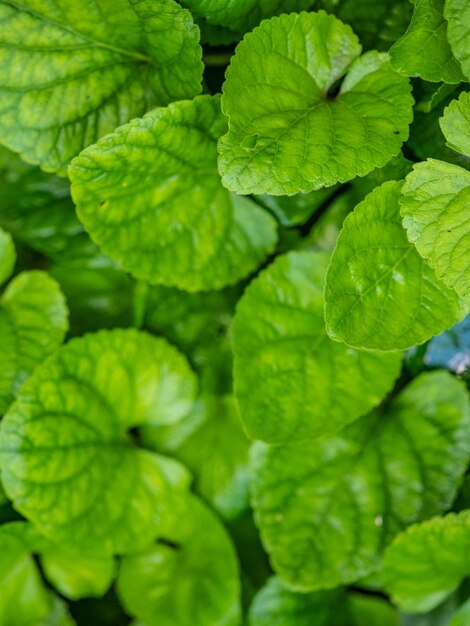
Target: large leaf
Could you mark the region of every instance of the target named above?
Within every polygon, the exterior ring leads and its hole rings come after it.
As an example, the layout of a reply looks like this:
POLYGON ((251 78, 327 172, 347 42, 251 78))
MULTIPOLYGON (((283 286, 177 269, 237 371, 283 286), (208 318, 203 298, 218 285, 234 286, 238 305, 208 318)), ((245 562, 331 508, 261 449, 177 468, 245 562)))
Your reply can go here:
POLYGON ((419 76, 425 80, 433 82, 459 83, 464 78, 458 62, 454 57, 447 39, 447 23, 443 16, 444 0, 416 0, 414 4, 414 10, 411 22, 406 32, 392 47, 390 51, 391 62, 394 69, 408 76, 419 76))
POLYGON ((6 0, 0 4, 0 135, 2 143, 22 155, 25 160, 39 164, 45 170, 65 174, 68 162, 86 146, 133 118, 158 105, 193 96, 200 92, 202 68, 198 31, 189 13, 172 0, 113 0, 92 0, 85 3, 71 3, 67 0, 6 0))
POLYGON ((34 270, 19 274, 8 285, 0 297, 0 335, 1 339, 0 360, 0 415, 4 413, 14 398, 22 384, 38 364, 55 351, 62 343, 68 328, 68 312, 65 299, 56 281, 49 277, 45 272, 34 270))
POLYGON ((467 0, 445 0, 444 15, 448 23, 448 38, 454 54, 460 63, 464 74, 470 81, 470 6, 467 0))
POLYGON ((434 518, 421 524, 414 525, 398 536, 386 552, 382 576, 386 590, 391 593, 394 601, 403 609, 410 612, 422 612, 430 610, 442 602, 460 583, 462 579, 470 575, 470 511, 466 510, 456 514, 450 514, 442 518, 434 518))
POLYGON ((127 430, 144 423, 171 423, 180 419, 191 409, 194 395, 194 377, 182 355, 164 341, 133 330, 113 330, 92 334, 71 341, 36 371, 23 387, 18 399, 2 422, 0 433, 0 461, 5 491, 14 502, 16 509, 33 522, 47 535, 65 543, 103 552, 125 552, 146 544, 159 533, 171 517, 170 502, 187 483, 187 474, 177 463, 135 447, 127 430))
POLYGON ((468 303, 445 285, 421 257, 407 238, 405 230, 402 225, 399 204, 402 182, 386 182, 366 197, 346 219, 333 254, 326 281, 325 300, 325 314, 328 333, 332 338, 343 341, 352 346, 386 350, 405 349, 420 343, 441 332, 463 318, 468 309, 468 303))
POLYGON ((458 99, 453 100, 444 111, 443 117, 439 120, 442 131, 446 138, 449 147, 470 158, 470 92, 463 92, 458 99))
POLYGON ((403 221, 409 241, 415 245, 418 252, 429 264, 447 287, 463 297, 470 296, 470 172, 458 166, 429 158, 426 162, 416 164, 403 185, 400 202, 403 221))
POLYGON ((70 171, 73 195, 79 215, 89 233, 105 252, 138 278, 151 283, 174 286, 190 291, 215 289, 236 282, 254 270, 273 248, 277 239, 274 219, 248 199, 232 195, 222 186, 216 165, 216 141, 226 128, 218 96, 201 96, 191 101, 180 102, 156 110, 120 129, 89 148, 73 161, 70 171))
POLYGON ((341 589, 312 593, 296 593, 284 587, 278 578, 273 577, 267 583, 257 594, 250 608, 248 626, 397 626, 398 620, 396 613, 393 608, 382 599, 354 594, 347 594, 341 589))
POLYGON ((225 530, 214 514, 194 497, 190 496, 181 511, 174 532, 175 540, 171 543, 158 543, 139 554, 123 557, 118 580, 118 591, 126 611, 144 621, 147 626, 238 626, 240 618, 238 565, 233 547, 225 530))
POLYGON ((280 257, 249 286, 239 304, 234 324, 235 390, 245 428, 251 437, 272 443, 292 442, 332 434, 376 406, 391 388, 400 371, 401 354, 386 354, 373 351, 355 350, 330 339, 326 333, 323 312, 323 287, 329 255, 318 252, 292 252, 280 257))
POLYGON ((410 524, 430 517, 447 509, 455 496, 461 477, 467 466, 470 452, 470 409, 465 385, 446 372, 439 371, 420 375, 393 401, 381 411, 365 416, 336 435, 306 443, 272 447, 256 442, 253 451, 253 501, 258 525, 276 571, 283 581, 295 590, 306 591, 334 587, 341 583, 351 583, 380 567, 382 551, 396 534, 410 524))
POLYGON ((333 16, 322 12, 291 14, 265 21, 242 41, 231 61, 223 89, 222 107, 228 118, 229 131, 219 142, 219 166, 225 186, 238 193, 268 193, 276 195, 291 195, 346 181, 381 166, 398 153, 403 142, 408 136, 408 126, 412 118, 412 101, 408 80, 392 71, 386 54, 370 52, 359 58, 361 47, 352 30, 333 16), (335 84, 346 75, 338 92, 335 96, 335 84))

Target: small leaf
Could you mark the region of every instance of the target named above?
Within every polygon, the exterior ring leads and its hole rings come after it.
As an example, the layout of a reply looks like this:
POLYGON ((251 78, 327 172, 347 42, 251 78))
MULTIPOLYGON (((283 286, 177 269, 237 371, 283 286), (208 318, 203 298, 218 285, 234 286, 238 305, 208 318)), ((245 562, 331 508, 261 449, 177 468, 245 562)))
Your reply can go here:
POLYGON ((470 157, 470 92, 463 92, 458 99, 453 100, 444 111, 444 115, 439 121, 442 131, 446 138, 448 146, 454 150, 470 157))
POLYGON ((323 284, 329 257, 324 253, 292 252, 280 257, 250 284, 238 306, 233 329, 235 362, 234 373, 236 394, 243 422, 250 437, 272 443, 294 442, 332 434, 376 406, 391 388, 400 371, 401 355, 380 353, 353 349, 331 340, 326 333, 323 314, 323 284))
POLYGON ((189 13, 172 0, 112 0, 96 0, 71 5, 69 0, 57 0, 52 3, 41 0, 5 1, 0 4, 0 99, 2 103, 0 114, 0 130, 2 143, 22 156, 26 161, 38 164, 45 170, 65 175, 68 162, 86 146, 133 118, 158 105, 193 96, 200 92, 202 68, 198 31, 189 13))
POLYGON ((412 118, 412 103, 409 82, 391 69, 387 55, 372 51, 359 58, 361 47, 352 30, 333 16, 321 11, 317 13, 290 14, 266 20, 243 40, 231 61, 223 88, 222 108, 228 119, 229 132, 219 140, 219 167, 224 185, 238 193, 286 195, 309 191, 364 175, 382 165, 399 152, 403 142, 408 136, 408 126, 412 118), (258 134, 256 146, 249 150, 242 146, 246 138, 258 134), (337 97, 328 93, 346 73, 337 97))
POLYGON ((399 607, 409 612, 424 612, 436 607, 459 585, 462 579, 470 575, 470 566, 468 557, 470 550, 470 511, 466 510, 456 514, 452 513, 442 518, 434 518, 421 524, 413 525, 397 537, 386 552, 382 576, 385 587, 399 607))
POLYGON ((454 54, 460 63, 464 74, 469 81, 470 79, 470 6, 467 0, 445 0, 444 15, 448 23, 448 38, 454 54))
POLYGON ((256 268, 274 248, 277 238, 275 220, 250 200, 231 194, 222 186, 216 164, 217 152, 216 141, 226 128, 218 96, 201 96, 191 101, 183 101, 158 109, 123 127, 86 150, 73 161, 70 171, 72 190, 79 217, 92 237, 108 255, 139 279, 151 283, 177 287, 191 292, 218 288, 237 282, 256 268))
POLYGON ((346 219, 331 260, 326 279, 325 298, 325 315, 328 334, 334 339, 345 342, 349 345, 380 350, 402 350, 423 342, 461 320, 468 311, 468 303, 438 279, 434 271, 423 260, 414 247, 408 240, 401 221, 399 205, 401 182, 386 182, 366 197, 346 219))
POLYGON ((7 232, 0 228, 0 286, 7 280, 13 272, 16 260, 16 250, 11 235, 7 232))
POLYGON ((48 276, 45 272, 34 270, 19 274, 8 285, 0 298, 0 335, 1 339, 0 362, 0 415, 4 413, 13 400, 24 381, 43 360, 58 349, 64 339, 68 326, 68 312, 64 296, 55 280, 48 276))
POLYGON ((390 49, 390 56, 392 65, 395 70, 407 76, 418 76, 427 81, 433 82, 458 83, 464 79, 459 63, 454 57, 447 39, 447 23, 443 16, 444 0, 416 0, 414 4, 414 12, 409 26, 406 32, 390 49))
POLYGON ((23 387, 16 402, 3 420, 0 429, 0 459, 4 488, 17 509, 47 536, 76 547, 107 554, 135 550, 151 541, 172 518, 170 503, 187 487, 188 478, 185 470, 175 462, 135 447, 127 432, 132 427, 145 423, 172 423, 183 417, 192 407, 196 382, 183 356, 163 340, 130 329, 101 332, 73 340, 40 367, 23 387))
POLYGON ((174 529, 174 540, 170 543, 163 541, 138 554, 124 557, 118 579, 118 593, 127 612, 145 622, 146 626, 239 626, 240 619, 238 566, 234 549, 225 530, 214 514, 193 496, 188 496, 174 529))
POLYGON ((418 252, 426 260, 446 286, 464 298, 470 295, 470 172, 458 166, 429 158, 425 163, 419 163, 414 166, 412 172, 408 175, 402 188, 402 196, 400 200, 401 212, 409 241, 415 245, 418 252))
POLYGON ((306 443, 272 447, 258 442, 252 447, 253 501, 258 526, 276 572, 283 582, 295 591, 307 592, 353 582, 378 569, 384 547, 408 525, 445 511, 453 500, 470 456, 470 405, 465 385, 446 372, 438 371, 418 376, 383 410, 365 416, 335 435, 306 443))

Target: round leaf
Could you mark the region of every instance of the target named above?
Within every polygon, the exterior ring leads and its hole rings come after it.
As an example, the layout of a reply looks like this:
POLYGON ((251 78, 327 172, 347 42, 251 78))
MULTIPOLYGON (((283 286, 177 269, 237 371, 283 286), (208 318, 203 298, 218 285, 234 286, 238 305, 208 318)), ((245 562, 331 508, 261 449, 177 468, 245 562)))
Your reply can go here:
POLYGON ((43 169, 65 175, 68 162, 86 146, 133 118, 158 105, 193 96, 200 92, 202 69, 199 33, 189 13, 172 0, 95 0, 73 3, 68 0, 22 0, 18 2, 5 1, 0 4, 0 99, 2 103, 0 114, 0 131, 2 143, 23 156, 29 162, 40 164, 43 169))
POLYGON ((93 238, 106 253, 139 279, 152 283, 178 287, 188 291, 216 289, 238 281, 256 268, 272 250, 276 242, 275 222, 271 216, 248 199, 232 195, 222 187, 216 164, 216 143, 226 126, 220 107, 219 97, 201 96, 191 101, 180 102, 156 110, 120 129, 89 148, 73 161, 70 171, 73 197, 77 205, 78 215, 93 238))
POLYGON ((370 52, 359 58, 361 47, 352 30, 333 16, 321 11, 317 13, 290 14, 267 20, 246 37, 238 47, 227 72, 223 90, 222 107, 228 118, 229 132, 219 140, 219 168, 225 186, 238 193, 268 193, 276 195, 291 195, 346 181, 384 165, 393 156, 399 153, 401 145, 408 136, 408 126, 412 118, 412 102, 409 81, 391 70, 387 54, 370 52), (347 72, 338 93, 334 95, 335 85, 347 72))
POLYGON ((127 432, 130 428, 143 423, 170 423, 182 418, 192 406, 194 391, 194 377, 183 357, 164 341, 133 330, 115 330, 101 332, 71 341, 39 368, 23 387, 18 399, 2 422, 0 433, 0 461, 5 491, 14 502, 15 508, 37 525, 42 532, 58 541, 106 553, 129 551, 145 545, 159 533, 171 517, 171 501, 187 483, 187 474, 176 462, 136 448, 127 432))
POLYGON ((449 147, 469 157, 470 157, 470 92, 463 92, 458 99, 453 100, 444 111, 444 115, 439 121, 442 131, 446 138, 449 147))
POLYGON ((314 438, 335 432, 373 408, 391 388, 400 371, 401 355, 353 349, 330 339, 326 333, 323 314, 323 285, 329 258, 328 254, 315 252, 292 252, 279 258, 250 284, 238 306, 233 330, 235 361, 234 373, 236 394, 243 422, 250 437, 273 443, 291 442, 314 438))
POLYGON ((257 442, 253 449, 253 502, 258 525, 275 570, 285 584, 298 591, 313 591, 355 581, 379 568, 383 550, 396 534, 410 524, 443 512, 453 501, 461 478, 466 469, 470 453, 470 405, 465 385, 446 372, 438 371, 419 376, 391 403, 383 411, 367 415, 334 436, 306 443, 272 447, 257 442))
POLYGON ((461 320, 468 310, 468 303, 445 285, 421 257, 415 248, 408 240, 401 219, 399 205, 401 182, 386 182, 367 196, 346 219, 331 260, 326 279, 325 298, 325 315, 328 334, 334 339, 345 342, 351 346, 385 350, 402 350, 423 342, 461 320))
POLYGON ((445 0, 444 15, 448 23, 448 38, 454 54, 460 63, 464 74, 470 81, 470 5, 467 0, 445 0))

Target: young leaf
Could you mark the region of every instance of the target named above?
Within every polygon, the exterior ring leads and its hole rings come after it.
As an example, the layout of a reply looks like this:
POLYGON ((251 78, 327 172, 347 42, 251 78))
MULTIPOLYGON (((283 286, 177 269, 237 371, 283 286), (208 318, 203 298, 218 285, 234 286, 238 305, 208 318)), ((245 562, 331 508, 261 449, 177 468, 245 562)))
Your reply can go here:
POLYGON ((364 347, 387 351, 408 348, 420 343, 441 332, 464 317, 468 309, 468 303, 438 279, 434 271, 423 260, 414 247, 408 240, 401 221, 399 205, 401 182, 386 182, 366 197, 346 219, 331 260, 326 279, 325 298, 325 315, 328 335, 335 339, 356 347, 364 347))
POLYGON ((199 494, 217 510, 223 518, 229 520, 235 518, 248 508, 248 499, 249 479, 248 462, 249 442, 242 430, 233 397, 229 396, 219 396, 203 395, 196 403, 193 410, 186 418, 175 424, 167 427, 145 427, 142 434, 146 446, 150 446, 157 451, 170 454, 183 463, 194 475, 195 487, 199 494))
POLYGON ((30 626, 40 624, 42 625, 50 610, 50 596, 42 581, 28 546, 17 531, 18 523, 0 525, 0 625, 5 626, 30 626))
POLYGON ((158 534, 171 517, 170 502, 187 486, 188 478, 185 470, 175 462, 136 448, 127 432, 130 428, 143 423, 172 423, 183 417, 192 408, 195 381, 185 359, 172 347, 164 341, 133 330, 103 331, 73 340, 37 369, 21 390, 19 397, 2 422, 0 430, 0 460, 3 484, 16 509, 37 525, 42 532, 58 541, 101 553, 124 552, 144 546, 158 534))
POLYGON ((1 339, 0 362, 0 416, 4 413, 13 400, 24 381, 45 358, 57 350, 62 343, 68 328, 68 311, 64 297, 56 281, 49 277, 45 272, 34 270, 19 274, 10 282, 0 297, 0 335, 1 339))
POLYGON ((470 172, 458 166, 429 158, 426 162, 416 164, 403 185, 400 203, 402 217, 409 241, 415 245, 418 252, 429 264, 434 269, 437 276, 448 287, 464 298, 470 296, 470 172))
POLYGON ((130 555, 123 558, 118 579, 118 593, 127 612, 136 616, 150 626, 238 626, 240 622, 239 589, 239 574, 235 551, 225 530, 214 514, 193 496, 188 496, 174 529, 173 543, 161 542, 136 555, 130 555))
POLYGON ((250 284, 238 306, 233 329, 235 362, 234 373, 236 395, 244 425, 250 437, 272 443, 288 443, 332 434, 376 406, 391 388, 400 371, 401 355, 352 349, 329 338, 326 334, 323 313, 323 286, 329 255, 319 252, 292 252, 280 257, 250 284))
POLYGON ((200 92, 202 69, 198 30, 189 13, 172 0, 115 0, 111 3, 104 0, 92 0, 86 4, 59 0, 52 3, 45 0, 6 0, 0 4, 0 99, 2 103, 0 114, 0 133, 2 143, 22 155, 25 160, 41 165, 43 169, 65 175, 68 162, 86 146, 133 118, 158 105, 165 105, 174 100, 191 97, 200 92))
POLYGON ((470 79, 470 6, 467 0, 445 0, 444 15, 448 23, 448 38, 454 54, 460 63, 464 74, 469 81, 470 79))
POLYGON ((201 96, 193 100, 175 103, 166 108, 157 109, 123 127, 86 150, 73 161, 70 171, 72 190, 79 217, 92 237, 108 255, 139 279, 155 284, 174 286, 190 291, 217 289, 236 282, 254 270, 273 249, 277 239, 275 222, 271 216, 248 199, 232 195, 222 186, 216 164, 216 141, 226 128, 218 96, 201 96))
POLYGON ((379 568, 383 550, 396 534, 410 524, 437 514, 447 509, 455 496, 460 479, 467 466, 470 453, 470 408, 465 385, 446 372, 438 371, 419 376, 391 403, 382 411, 365 416, 336 435, 305 443, 271 447, 257 442, 253 449, 253 502, 263 541, 269 552, 276 572, 289 587, 302 592, 334 587, 342 583, 351 583, 379 568))
POLYGON ((448 146, 458 152, 470 157, 470 92, 463 92, 458 99, 453 100, 444 111, 444 115, 439 121, 442 131, 446 138, 448 146))
POLYGON ((407 76, 419 76, 425 80, 431 82, 460 83, 464 78, 459 63, 454 57, 447 39, 447 23, 443 16, 444 0, 416 0, 414 4, 414 12, 409 26, 405 34, 390 49, 391 62, 394 69, 407 76))
POLYGON ((250 608, 248 626, 313 626, 389 626, 397 626, 398 620, 396 613, 393 608, 382 599, 354 594, 347 594, 341 589, 312 593, 296 593, 284 587, 278 578, 272 577, 256 596, 250 608))
POLYGON ((16 250, 11 235, 7 232, 0 228, 0 287, 9 278, 13 271, 16 260, 16 250))
POLYGON ((408 136, 408 126, 412 118, 412 103, 409 82, 391 69, 387 55, 372 51, 359 58, 361 47, 352 30, 333 16, 322 12, 284 15, 265 21, 243 40, 232 59, 223 88, 222 108, 228 118, 229 130, 219 141, 219 167, 224 185, 238 193, 267 193, 275 195, 291 195, 347 181, 381 166, 398 153, 403 142, 408 136), (335 85, 347 72, 338 93, 334 96, 335 85))
POLYGON ((444 600, 460 583, 463 578, 470 575, 470 566, 468 558, 470 550, 470 511, 466 510, 456 514, 452 513, 442 518, 434 518, 421 524, 413 525, 397 537, 386 552, 382 577, 386 590, 391 593, 394 601, 404 610, 411 612, 423 612, 432 609, 444 600))

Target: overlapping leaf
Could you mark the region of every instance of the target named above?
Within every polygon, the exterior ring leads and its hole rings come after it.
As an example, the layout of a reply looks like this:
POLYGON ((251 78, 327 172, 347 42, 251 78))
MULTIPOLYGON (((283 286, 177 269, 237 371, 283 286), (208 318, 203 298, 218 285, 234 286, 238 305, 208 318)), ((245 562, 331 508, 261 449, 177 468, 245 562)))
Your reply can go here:
POLYGON ((328 270, 325 293, 325 315, 328 333, 333 338, 353 346, 384 350, 406 349, 420 343, 441 332, 463 318, 468 310, 468 303, 440 280, 408 240, 402 224, 399 205, 401 182, 387 182, 367 196, 346 219, 328 270))
POLYGON ((68 162, 86 146, 133 118, 158 105, 193 96, 200 92, 202 68, 198 31, 189 13, 172 0, 116 0, 110 3, 105 0, 92 0, 86 3, 71 3, 67 0, 24 0, 14 1, 6 0, 0 6, 0 141, 22 155, 27 161, 39 164, 47 171, 56 171, 64 176, 68 162))
POLYGON ((306 443, 272 447, 257 442, 253 450, 253 502, 262 537, 278 576, 295 591, 312 591, 355 581, 380 567, 382 551, 395 535, 411 523, 428 518, 447 509, 455 496, 457 485, 468 464, 470 449, 470 409, 466 386, 447 373, 440 371, 419 376, 393 401, 381 411, 365 416, 336 435, 306 443))
POLYGON ((346 181, 382 165, 399 152, 402 142, 408 138, 408 126, 412 118, 410 88, 407 80, 391 70, 387 54, 370 52, 359 58, 361 47, 352 30, 333 16, 321 11, 317 13, 289 14, 265 21, 239 44, 228 70, 223 88, 222 107, 228 118, 229 131, 219 142, 219 166, 225 186, 238 193, 268 193, 276 195, 291 195, 346 181), (336 96, 335 84, 344 78, 336 96))
POLYGON ((73 195, 79 215, 89 233, 105 252, 138 278, 151 283, 173 286, 190 291, 216 289, 238 281, 257 267, 273 249, 276 241, 275 223, 272 217, 248 199, 231 194, 222 186, 216 164, 216 143, 226 126, 220 107, 219 97, 201 96, 191 101, 182 101, 154 111, 126 126, 87 149, 73 161, 70 171, 73 195))
POLYGON ((469 81, 470 79, 470 7, 467 0, 445 0, 444 15, 448 23, 448 38, 454 54, 460 63, 464 74, 469 81))
POLYGON ((235 382, 236 395, 245 427, 250 437, 272 443, 293 442, 326 435, 335 432, 376 406, 392 386, 400 370, 401 358, 399 354, 387 354, 353 349, 332 340, 326 334, 323 313, 324 304, 323 293, 324 279, 329 258, 325 253, 293 252, 280 257, 249 286, 238 306, 234 324, 235 382))
POLYGON ((175 462, 135 447, 127 431, 134 426, 145 423, 171 423, 180 419, 191 409, 194 395, 194 378, 184 358, 164 341, 133 330, 113 330, 73 340, 39 368, 24 386, 19 397, 2 422, 0 433, 0 459, 3 483, 16 508, 48 535, 59 541, 103 553, 124 552, 144 546, 162 530, 171 518, 171 502, 187 486, 188 478, 185 470, 175 462))

